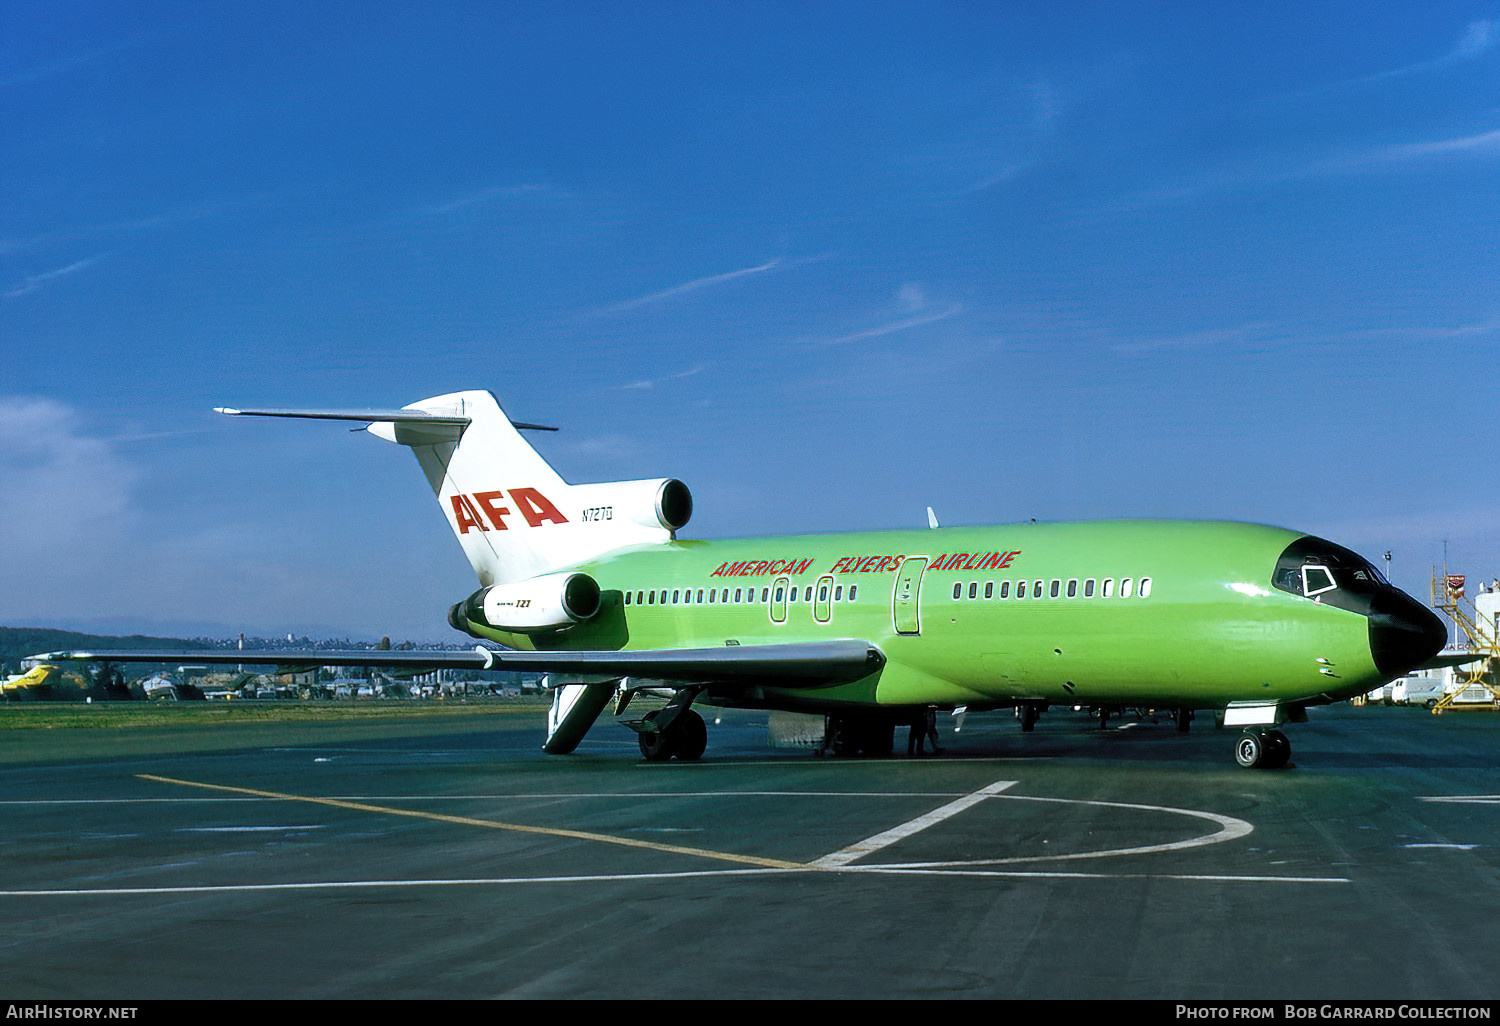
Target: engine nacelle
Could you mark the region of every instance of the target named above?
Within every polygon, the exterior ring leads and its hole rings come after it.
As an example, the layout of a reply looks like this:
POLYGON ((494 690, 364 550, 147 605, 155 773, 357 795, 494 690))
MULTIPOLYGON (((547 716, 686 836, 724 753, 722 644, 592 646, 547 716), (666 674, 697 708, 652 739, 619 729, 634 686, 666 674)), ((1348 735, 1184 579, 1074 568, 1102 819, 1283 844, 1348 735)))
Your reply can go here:
POLYGON ((485 587, 450 609, 449 622, 456 629, 472 634, 471 623, 513 633, 536 633, 565 628, 588 620, 596 614, 600 606, 600 587, 591 576, 578 572, 561 572, 512 583, 485 587))
POLYGON ((583 522, 622 522, 650 528, 663 528, 673 533, 685 526, 691 517, 693 505, 690 491, 684 483, 674 478, 634 481, 612 482, 573 486, 570 498, 581 506, 580 516, 583 522))

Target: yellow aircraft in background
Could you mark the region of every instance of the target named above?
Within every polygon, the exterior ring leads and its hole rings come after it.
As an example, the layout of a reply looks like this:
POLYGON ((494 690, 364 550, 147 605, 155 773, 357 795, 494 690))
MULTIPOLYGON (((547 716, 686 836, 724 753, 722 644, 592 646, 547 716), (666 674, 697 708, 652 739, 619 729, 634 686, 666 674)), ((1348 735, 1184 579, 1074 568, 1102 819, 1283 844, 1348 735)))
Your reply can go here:
POLYGON ((48 688, 59 671, 56 666, 42 664, 23 674, 11 676, 0 682, 0 694, 7 699, 21 697, 25 695, 35 696, 37 692, 32 689, 41 689, 48 688))

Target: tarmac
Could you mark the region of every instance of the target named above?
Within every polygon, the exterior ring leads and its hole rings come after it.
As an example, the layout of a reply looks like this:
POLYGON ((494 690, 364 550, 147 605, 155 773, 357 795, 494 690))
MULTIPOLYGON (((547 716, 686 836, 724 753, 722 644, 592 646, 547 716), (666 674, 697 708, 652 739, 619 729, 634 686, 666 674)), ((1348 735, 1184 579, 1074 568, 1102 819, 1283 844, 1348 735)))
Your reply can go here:
POLYGON ((1178 1001, 1369 1000, 1490 1001, 1500 996, 1500 715, 1344 706, 1312 710, 1310 723, 1291 726, 1292 765, 1279 771, 1241 770, 1232 760, 1233 733, 1201 724, 1180 735, 1169 718, 1113 720, 1103 731, 1089 717, 1053 710, 1027 735, 1004 713, 969 716, 960 735, 940 716, 944 753, 926 758, 842 759, 768 747, 764 714, 730 713, 709 725, 709 751, 700 763, 643 763, 630 731, 602 719, 572 757, 544 756, 542 714, 364 724, 358 736, 269 726, 220 728, 202 745, 144 735, 99 749, 32 731, 0 731, 0 999, 12 1000, 357 999, 1121 998, 1178 1001))

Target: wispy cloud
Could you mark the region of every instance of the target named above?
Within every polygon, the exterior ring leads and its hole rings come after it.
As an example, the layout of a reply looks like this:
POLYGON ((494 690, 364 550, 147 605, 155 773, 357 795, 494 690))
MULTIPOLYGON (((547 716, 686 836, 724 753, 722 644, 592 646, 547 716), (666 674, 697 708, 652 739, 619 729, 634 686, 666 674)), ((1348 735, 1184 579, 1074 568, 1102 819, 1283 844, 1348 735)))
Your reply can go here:
POLYGON ((1085 217, 1172 205, 1243 190, 1253 190, 1302 180, 1344 175, 1414 164, 1419 162, 1461 158, 1488 159, 1500 155, 1500 128, 1464 136, 1415 142, 1386 144, 1311 157, 1304 155, 1279 157, 1247 156, 1237 166, 1231 163, 1220 169, 1203 171, 1195 180, 1187 179, 1092 209, 1078 211, 1085 217))
POLYGON ((138 473, 116 450, 111 441, 87 434, 81 427, 78 411, 53 399, 29 397, 0 397, 0 437, 6 440, 0 448, 0 483, 7 497, 6 528, 0 535, 0 576, 16 581, 17 559, 30 568, 33 557, 53 559, 70 544, 118 524, 128 511, 129 497, 138 473))
POLYGON ((707 365, 700 364, 685 371, 652 379, 644 379, 615 387, 625 390, 645 390, 652 389, 670 382, 679 380, 697 375, 707 369, 707 365))
POLYGON ((88 268, 109 254, 102 253, 53 270, 30 276, 4 294, 9 298, 15 298, 32 292, 60 278, 88 268))
POLYGON ((961 313, 964 308, 961 304, 950 304, 936 308, 932 307, 923 289, 916 284, 906 283, 898 290, 896 296, 896 308, 902 315, 872 327, 833 337, 814 340, 816 344, 831 346, 855 343, 891 335, 948 319, 961 313))
POLYGON ((1500 316, 1486 320, 1451 326, 1405 326, 1395 325, 1353 328, 1302 327, 1266 322, 1172 333, 1140 333, 1130 337, 1093 337, 1092 343, 1126 355, 1142 355, 1159 352, 1177 352, 1220 348, 1241 351, 1264 350, 1283 347, 1343 347, 1363 349, 1375 345, 1398 345, 1404 347, 1450 343, 1486 343, 1500 333, 1500 316))
POLYGON ((1354 163, 1406 162, 1467 153, 1500 155, 1500 129, 1472 135, 1417 143, 1397 144, 1376 149, 1352 159, 1354 163))
POLYGON ((62 242, 70 242, 86 239, 130 234, 189 223, 218 216, 254 201, 209 201, 203 203, 186 205, 158 215, 59 229, 20 239, 0 239, 0 255, 24 251, 62 242))
POLYGON ((1148 335, 1132 339, 1122 339, 1107 343, 1114 351, 1130 354, 1223 347, 1243 348, 1252 345, 1262 345, 1287 341, 1290 337, 1286 331, 1269 324, 1263 323, 1191 332, 1148 335))
POLYGON ((696 279, 656 292, 614 304, 606 308, 605 313, 614 314, 654 304, 724 283, 774 270, 786 263, 783 259, 777 258, 758 265, 696 279))
POLYGON ((56 76, 62 75, 89 64, 101 58, 136 45, 133 41, 126 40, 87 52, 73 55, 43 64, 37 65, 0 77, 0 88, 33 84, 56 76))
POLYGON ((964 310, 961 305, 955 304, 942 309, 896 320, 868 329, 825 340, 825 344, 836 345, 858 342, 893 334, 940 321, 953 317, 964 310))
POLYGON ((556 190, 549 186, 540 184, 522 184, 518 185, 497 185, 474 191, 444 202, 422 206, 415 211, 418 216, 438 216, 450 214, 468 208, 546 194, 555 194, 556 190))
POLYGON ((1477 59, 1500 43, 1500 21, 1488 20, 1476 20, 1467 25, 1456 44, 1440 57, 1368 75, 1343 80, 1293 94, 1294 98, 1307 98, 1384 81, 1441 70, 1477 59))

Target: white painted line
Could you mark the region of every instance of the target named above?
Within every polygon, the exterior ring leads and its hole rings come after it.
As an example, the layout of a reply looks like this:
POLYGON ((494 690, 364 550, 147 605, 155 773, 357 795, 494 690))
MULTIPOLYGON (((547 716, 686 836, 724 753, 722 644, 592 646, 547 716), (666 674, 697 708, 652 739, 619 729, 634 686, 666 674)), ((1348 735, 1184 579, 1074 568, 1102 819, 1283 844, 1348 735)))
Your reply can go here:
POLYGON ((864 856, 880 850, 945 820, 1015 785, 1018 781, 998 781, 906 823, 868 838, 810 863, 813 867, 823 869, 840 868, 864 856))
POLYGON ((1471 851, 1482 846, 1472 843, 1413 843, 1400 846, 1403 850, 1416 849, 1429 849, 1452 850, 1471 851))
POLYGON ((1207 820, 1221 826, 1217 832, 1183 840, 1160 844, 1050 855, 1018 856, 1007 858, 925 863, 910 863, 877 867, 883 869, 965 867, 1090 859, 1177 851, 1229 841, 1248 835, 1254 828, 1250 823, 1236 818, 1197 810, 1141 804, 1012 795, 998 795, 1002 800, 1043 802, 1170 813, 1207 820))
MULTIPOLYGON (((633 801, 651 799, 762 797, 863 798, 915 797, 936 798, 962 797, 962 791, 927 791, 737 790, 647 792, 620 790, 599 792, 519 792, 487 794, 424 795, 356 795, 344 794, 327 796, 338 800, 427 803, 486 801, 518 801, 576 799, 628 799, 633 801)), ((180 797, 0 800, 0 806, 103 805, 273 802, 285 799, 256 796, 191 796, 180 797)))
POLYGON ((1237 883, 1351 883, 1343 877, 1283 877, 1262 875, 1113 873, 1070 871, 976 870, 905 867, 866 867, 852 866, 820 870, 810 866, 793 868, 760 868, 561 876, 397 880, 390 879, 184 886, 35 889, 0 890, 0 898, 39 897, 120 897, 205 894, 247 894, 296 891, 515 885, 639 881, 664 881, 788 873, 907 875, 941 877, 970 877, 1041 880, 1165 880, 1237 883))
POLYGON ((1350 884, 1353 880, 1343 877, 1291 877, 1258 875, 1146 873, 1114 873, 1071 871, 1044 871, 961 869, 932 868, 924 869, 908 866, 880 866, 876 867, 852 867, 844 872, 878 873, 888 875, 923 875, 1021 879, 1176 880, 1181 881, 1251 883, 1283 883, 1350 884))
POLYGON ((206 827, 179 827, 174 829, 178 832, 224 833, 279 832, 294 832, 315 830, 327 828, 325 824, 303 824, 297 825, 228 826, 206 827))

